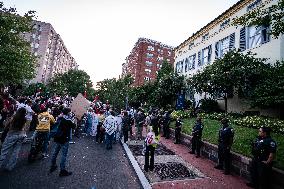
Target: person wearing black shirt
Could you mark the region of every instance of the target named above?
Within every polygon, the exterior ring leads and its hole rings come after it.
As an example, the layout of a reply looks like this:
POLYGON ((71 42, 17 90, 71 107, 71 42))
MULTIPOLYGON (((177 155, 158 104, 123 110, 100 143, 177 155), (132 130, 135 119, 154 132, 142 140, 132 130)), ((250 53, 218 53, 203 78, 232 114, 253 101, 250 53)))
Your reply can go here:
POLYGON ((68 153, 69 143, 71 134, 71 130, 76 128, 76 126, 71 120, 69 115, 71 111, 69 108, 64 108, 62 112, 63 112, 63 118, 60 123, 58 127, 57 131, 54 137, 55 147, 54 152, 52 156, 51 163, 50 173, 56 170, 57 166, 56 164, 56 160, 57 156, 61 149, 62 149, 62 153, 60 165, 60 172, 59 176, 68 176, 72 174, 72 172, 68 172, 65 167, 68 153))
POLYGON ((266 127, 261 127, 259 130, 259 134, 258 136, 252 144, 252 153, 253 157, 252 159, 250 172, 251 176, 251 182, 246 184, 249 186, 255 188, 266 189, 270 188, 270 183, 271 177, 270 177, 272 173, 273 159, 274 159, 277 147, 276 142, 271 138, 270 133, 270 128, 266 127))
POLYGON ((200 156, 200 150, 202 141, 201 140, 203 128, 203 124, 201 118, 199 117, 197 117, 196 122, 192 130, 192 135, 191 146, 192 148, 190 152, 191 154, 195 154, 195 150, 196 152, 196 157, 199 158, 200 156))
POLYGON ((234 133, 233 129, 228 125, 228 119, 224 118, 221 121, 222 127, 219 131, 218 146, 218 165, 214 168, 222 170, 223 168, 223 163, 225 166, 225 170, 224 174, 226 175, 230 174, 231 164, 231 152, 230 154, 231 147, 233 143, 234 133))

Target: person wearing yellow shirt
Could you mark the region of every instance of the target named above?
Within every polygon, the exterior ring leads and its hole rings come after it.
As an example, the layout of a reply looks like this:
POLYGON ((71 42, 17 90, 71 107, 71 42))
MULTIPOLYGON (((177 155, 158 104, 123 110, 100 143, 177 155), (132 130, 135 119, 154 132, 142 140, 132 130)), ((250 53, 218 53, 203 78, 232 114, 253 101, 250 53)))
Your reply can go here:
POLYGON ((36 157, 40 151, 42 152, 42 156, 43 158, 47 158, 48 157, 47 150, 49 140, 49 136, 51 125, 55 123, 55 119, 54 118, 47 110, 47 108, 44 108, 38 116, 38 122, 35 133, 36 132, 32 147, 29 156, 29 161, 32 162, 36 157))

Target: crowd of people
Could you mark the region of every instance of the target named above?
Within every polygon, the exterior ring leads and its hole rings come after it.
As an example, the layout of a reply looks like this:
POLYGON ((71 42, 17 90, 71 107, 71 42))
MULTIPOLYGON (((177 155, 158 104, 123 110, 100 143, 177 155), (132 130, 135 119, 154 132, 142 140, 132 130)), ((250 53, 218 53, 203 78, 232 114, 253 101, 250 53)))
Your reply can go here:
MULTIPOLYGON (((67 171, 65 165, 67 160, 69 145, 73 143, 72 136, 79 136, 80 131, 84 134, 95 138, 96 144, 104 143, 107 150, 111 150, 114 144, 121 140, 126 143, 131 139, 137 141, 144 141, 145 161, 144 169, 146 172, 154 170, 154 154, 160 139, 160 132, 168 140, 170 136, 171 110, 166 111, 156 108, 150 108, 148 112, 144 112, 142 108, 135 109, 133 108, 117 110, 113 109, 109 103, 104 104, 97 100, 92 103, 84 115, 79 119, 74 115, 69 107, 74 98, 66 96, 64 97, 55 96, 51 98, 45 98, 41 96, 25 97, 21 96, 16 99, 6 93, 1 95, 0 102, 1 117, 0 118, 0 128, 4 128, 1 137, 2 147, 1 145, 0 166, 10 171, 15 167, 20 150, 23 143, 31 142, 31 147, 28 159, 30 163, 39 159, 49 157, 48 147, 53 140, 54 142, 54 148, 51 155, 51 160, 50 173, 57 169, 56 159, 61 150, 60 171, 59 176, 70 176, 72 172, 67 171), (33 131, 32 135, 28 137, 28 131, 33 131)), ((276 143, 270 136, 270 129, 262 126, 259 130, 259 136, 252 145, 253 151, 253 157, 251 167, 251 171, 252 181, 247 185, 257 188, 268 188, 270 179, 266 179, 271 175, 273 161, 276 151, 276 143)), ((230 125, 228 119, 224 118, 221 121, 221 126, 218 132, 218 163, 214 168, 223 170, 226 175, 231 173, 231 149, 234 137, 234 131, 230 125)), ((196 158, 201 157, 202 138, 202 134, 204 126, 202 119, 198 116, 192 129, 191 154, 196 154, 196 158)), ((183 122, 180 118, 177 118, 175 124, 175 144, 181 144, 181 133, 183 122)))

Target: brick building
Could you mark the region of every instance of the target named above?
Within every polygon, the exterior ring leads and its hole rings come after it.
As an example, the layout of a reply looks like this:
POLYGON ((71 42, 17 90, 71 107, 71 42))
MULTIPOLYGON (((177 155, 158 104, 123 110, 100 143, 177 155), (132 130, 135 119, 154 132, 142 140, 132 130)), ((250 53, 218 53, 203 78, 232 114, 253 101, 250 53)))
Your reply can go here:
POLYGON ((37 82, 42 83, 47 83, 54 75, 58 73, 62 73, 66 72, 71 69, 77 69, 77 64, 75 60, 71 55, 64 44, 64 43, 59 34, 57 34, 51 24, 38 21, 34 21, 33 31, 30 33, 25 33, 24 36, 26 40, 30 42, 31 46, 31 50, 34 55, 38 56, 36 71, 36 75, 34 79, 29 82, 33 83, 37 82))
POLYGON ((135 45, 130 54, 126 59, 126 62, 122 66, 122 77, 130 73, 134 79, 134 82, 133 86, 140 86, 149 81, 155 80, 159 69, 160 69, 163 62, 165 60, 172 65, 174 64, 174 48, 153 40, 145 38, 139 38, 135 45))

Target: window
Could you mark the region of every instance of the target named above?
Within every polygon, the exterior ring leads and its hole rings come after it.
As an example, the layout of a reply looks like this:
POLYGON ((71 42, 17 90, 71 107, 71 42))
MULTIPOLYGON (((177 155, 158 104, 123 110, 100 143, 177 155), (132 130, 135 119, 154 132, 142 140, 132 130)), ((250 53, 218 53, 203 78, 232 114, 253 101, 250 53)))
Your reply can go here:
POLYGON ((211 50, 212 48, 210 44, 209 46, 203 49, 202 48, 201 55, 199 53, 199 60, 200 58, 199 65, 200 66, 205 65, 205 64, 210 62, 211 60, 211 50))
POLYGON ((182 73, 183 71, 183 66, 184 60, 177 62, 176 67, 176 73, 182 73))
POLYGON ((148 46, 147 50, 152 51, 154 51, 154 47, 152 46, 148 46))
POLYGON ((153 54, 149 53, 146 54, 147 58, 152 58, 153 56, 153 54))
POLYGON ((254 2, 250 4, 247 8, 247 12, 249 12, 249 11, 254 9, 255 8, 259 5, 260 5, 262 1, 260 0, 255 0, 254 2))
POLYGON ((191 50, 193 48, 194 44, 194 42, 193 42, 189 44, 188 49, 189 50, 191 50))
POLYGON ((146 74, 151 74, 151 70, 146 68, 145 70, 146 74))
POLYGON ((209 37, 209 33, 206 33, 206 34, 202 36, 202 41, 207 40, 209 37))
POLYGON ((220 24, 220 30, 224 29, 225 27, 229 25, 230 21, 230 19, 228 19, 226 20, 220 24))
POLYGON ((234 33, 229 36, 228 36, 217 42, 216 41, 215 48, 215 58, 219 58, 223 57, 225 53, 233 49, 234 47, 235 49, 235 33, 234 33))
POLYGON ((248 48, 253 48, 261 44, 265 43, 269 41, 268 27, 260 26, 257 27, 253 26, 252 27, 248 27, 248 48))
POLYGON ((190 70, 195 69, 195 62, 196 54, 193 55, 188 57, 188 70, 190 70))
POLYGON ((37 48, 39 47, 39 43, 36 43, 34 47, 37 48))
POLYGON ((144 81, 149 81, 152 80, 148 77, 144 77, 144 81))
POLYGON ((145 62, 147 66, 152 66, 153 63, 149 61, 147 61, 145 62))

